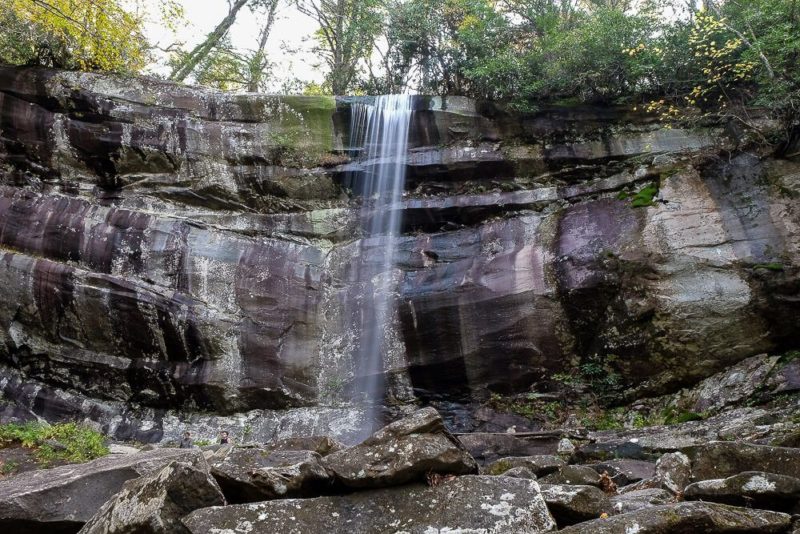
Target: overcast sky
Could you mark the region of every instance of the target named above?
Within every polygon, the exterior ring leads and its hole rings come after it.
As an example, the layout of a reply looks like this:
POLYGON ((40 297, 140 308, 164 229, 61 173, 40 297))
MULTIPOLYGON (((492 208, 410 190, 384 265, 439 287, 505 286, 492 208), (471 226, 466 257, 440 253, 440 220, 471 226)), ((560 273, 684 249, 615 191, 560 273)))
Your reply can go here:
MULTIPOLYGON (((284 81, 296 78, 306 81, 322 82, 323 77, 322 68, 318 66, 319 61, 310 51, 312 44, 310 37, 317 27, 313 20, 297 11, 294 7, 287 6, 287 2, 281 2, 276 21, 269 39, 267 49, 271 61, 275 63, 273 89, 277 90, 284 81), (287 48, 298 49, 298 53, 289 55, 283 51, 287 48)), ((186 43, 186 48, 190 49, 203 40, 208 33, 224 18, 228 11, 228 2, 224 0, 178 0, 184 5, 186 25, 178 29, 177 39, 186 43)), ((234 46, 241 49, 251 49, 256 48, 260 26, 263 22, 260 17, 250 12, 248 8, 242 8, 229 34, 234 46)), ((151 22, 145 27, 150 41, 162 47, 166 47, 175 40, 176 36, 157 22, 151 22)), ((153 19, 157 19, 159 0, 146 0, 153 19)), ((151 67, 153 71, 166 74, 168 71, 163 64, 151 67)))

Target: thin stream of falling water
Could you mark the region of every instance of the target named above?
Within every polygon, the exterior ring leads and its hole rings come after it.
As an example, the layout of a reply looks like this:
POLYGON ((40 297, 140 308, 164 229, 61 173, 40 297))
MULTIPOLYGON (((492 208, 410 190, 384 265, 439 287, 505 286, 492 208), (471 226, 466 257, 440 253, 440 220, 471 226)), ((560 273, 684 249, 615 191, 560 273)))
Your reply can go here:
POLYGON ((357 177, 353 184, 355 191, 363 197, 361 221, 366 243, 361 268, 361 279, 367 281, 372 294, 366 294, 359 314, 360 322, 359 342, 355 356, 356 382, 352 401, 366 401, 368 422, 362 437, 366 437, 374 430, 373 426, 379 418, 380 408, 385 394, 384 371, 384 357, 388 348, 387 336, 392 316, 395 290, 391 274, 394 266, 397 241, 401 228, 401 210, 389 208, 401 202, 405 186, 406 157, 413 98, 409 95, 387 95, 376 97, 373 105, 355 104, 352 111, 351 146, 364 146, 360 158, 364 164, 364 172, 357 177))

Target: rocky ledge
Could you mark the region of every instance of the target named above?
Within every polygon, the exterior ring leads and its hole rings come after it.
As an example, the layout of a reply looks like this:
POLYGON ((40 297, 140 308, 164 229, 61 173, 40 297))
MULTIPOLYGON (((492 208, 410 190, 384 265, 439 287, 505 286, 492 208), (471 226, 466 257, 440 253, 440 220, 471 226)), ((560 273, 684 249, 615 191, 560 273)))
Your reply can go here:
MULTIPOLYGON (((226 533, 325 534, 332 532, 389 533, 471 532, 532 534, 541 532, 674 534, 703 532, 711 534, 758 533, 792 534, 800 527, 800 449, 729 441, 707 442, 653 455, 651 459, 634 459, 636 447, 619 447, 610 437, 592 442, 615 452, 604 460, 588 460, 580 453, 590 444, 574 430, 560 429, 560 449, 550 454, 505 457, 495 463, 479 465, 459 439, 446 431, 439 413, 427 407, 389 425, 360 444, 345 449, 330 438, 299 438, 262 444, 211 446, 202 450, 162 449, 112 456, 78 466, 66 466, 0 480, 0 526, 14 533, 48 532, 122 534, 226 533)), ((652 430, 666 445, 671 434, 682 430, 680 426, 652 430)), ((497 448, 497 443, 484 442, 483 449, 497 448)), ((653 447, 639 446, 638 451, 656 452, 653 447)))

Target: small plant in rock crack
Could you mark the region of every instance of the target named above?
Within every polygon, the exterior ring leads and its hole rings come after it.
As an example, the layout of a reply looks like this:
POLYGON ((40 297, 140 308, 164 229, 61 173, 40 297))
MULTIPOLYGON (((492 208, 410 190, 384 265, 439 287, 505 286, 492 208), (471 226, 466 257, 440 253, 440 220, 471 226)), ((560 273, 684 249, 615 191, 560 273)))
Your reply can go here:
POLYGON ((634 208, 655 206, 655 198, 659 191, 658 185, 654 183, 646 186, 634 194, 624 191, 619 194, 617 198, 620 200, 630 200, 630 205, 634 208))

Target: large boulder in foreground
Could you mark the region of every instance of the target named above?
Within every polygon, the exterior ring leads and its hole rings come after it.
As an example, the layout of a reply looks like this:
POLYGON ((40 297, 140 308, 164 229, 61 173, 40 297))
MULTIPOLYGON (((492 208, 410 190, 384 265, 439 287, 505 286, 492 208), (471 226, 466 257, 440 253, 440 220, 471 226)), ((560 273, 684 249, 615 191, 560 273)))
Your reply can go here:
POLYGON ((224 506, 226 502, 218 485, 206 468, 199 468, 187 463, 173 462, 156 472, 126 482, 120 492, 105 503, 95 516, 88 521, 79 534, 180 534, 189 532, 180 519, 195 510, 212 506, 224 506))
POLYGON ((475 461, 457 439, 446 430, 442 418, 434 408, 424 408, 383 428, 359 445, 327 455, 325 462, 334 472, 338 482, 349 488, 372 488, 393 486, 424 479, 427 473, 462 475, 478 472, 478 467, 475 461))
POLYGON ((215 452, 209 459, 212 474, 219 484, 229 502, 237 504, 262 501, 277 498, 315 496, 326 492, 334 482, 333 474, 324 464, 321 456, 317 452, 298 450, 273 450, 256 447, 224 447, 215 452))
POLYGON ((554 530, 555 523, 547 508, 536 481, 488 476, 462 476, 438 486, 413 485, 401 488, 390 488, 341 496, 300 500, 292 499, 271 501, 263 503, 209 508, 192 512, 183 522, 193 534, 216 532, 259 534, 326 534, 344 532, 351 534, 370 534, 378 532, 402 532, 410 534, 419 534, 431 532, 469 532, 530 534, 554 530))
POLYGON ((27 473, 0 481, 0 530, 16 534, 41 533, 76 532, 113 496, 119 492, 125 482, 162 468, 174 460, 197 466, 206 464, 200 451, 196 449, 159 449, 137 454, 107 457, 78 465, 68 465, 51 469, 27 473))
POLYGON ((716 479, 701 481, 692 484, 685 488, 684 497, 688 500, 699 500, 716 502, 740 506, 745 506, 800 514, 800 479, 778 474, 759 472, 746 472, 724 479, 716 479))
POLYGON ((691 459, 692 475, 694 481, 698 481, 724 478, 750 471, 759 471, 782 474, 800 479, 800 449, 783 447, 777 447, 739 442, 719 441, 687 448, 682 451, 691 459))
POLYGON ((678 503, 639 510, 631 513, 590 521, 565 528, 560 532, 572 534, 699 534, 757 533, 764 534, 787 532, 791 524, 791 516, 783 513, 734 507, 714 503, 692 502, 678 503))

